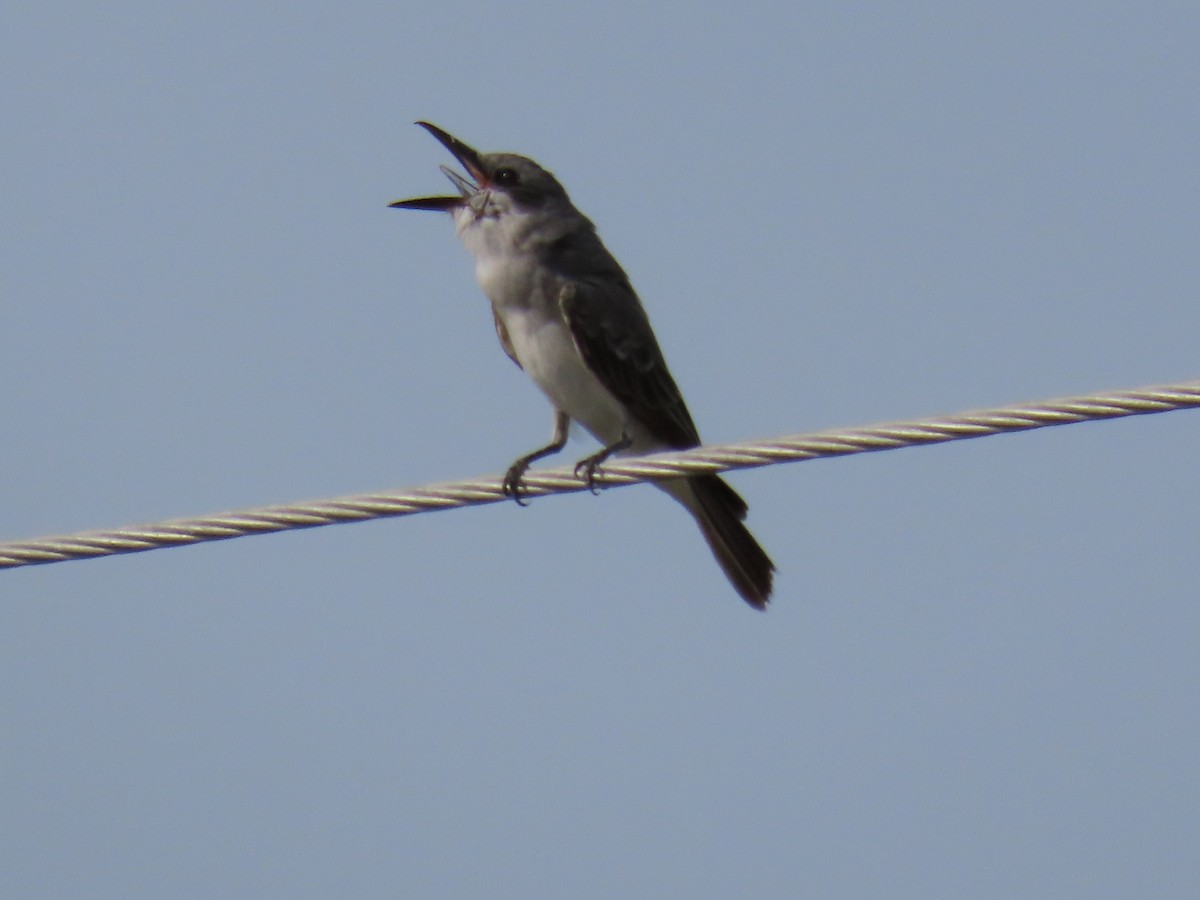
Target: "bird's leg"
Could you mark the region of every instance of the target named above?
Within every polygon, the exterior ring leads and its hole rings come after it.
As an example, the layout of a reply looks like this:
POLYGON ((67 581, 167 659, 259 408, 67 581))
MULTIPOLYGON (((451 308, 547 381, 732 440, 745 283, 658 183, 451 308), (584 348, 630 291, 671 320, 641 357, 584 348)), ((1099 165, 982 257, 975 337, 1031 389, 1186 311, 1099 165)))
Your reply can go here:
POLYGON ((606 446, 597 453, 587 457, 577 463, 574 470, 575 476, 583 479, 589 489, 595 494, 600 493, 595 481, 596 469, 613 454, 628 448, 633 443, 628 434, 623 431, 620 439, 606 446))
POLYGON ((502 483, 502 490, 505 495, 512 498, 521 506, 528 505, 521 497, 521 482, 524 474, 533 462, 562 450, 568 439, 569 416, 565 413, 556 409, 554 433, 551 443, 517 459, 508 469, 502 483))

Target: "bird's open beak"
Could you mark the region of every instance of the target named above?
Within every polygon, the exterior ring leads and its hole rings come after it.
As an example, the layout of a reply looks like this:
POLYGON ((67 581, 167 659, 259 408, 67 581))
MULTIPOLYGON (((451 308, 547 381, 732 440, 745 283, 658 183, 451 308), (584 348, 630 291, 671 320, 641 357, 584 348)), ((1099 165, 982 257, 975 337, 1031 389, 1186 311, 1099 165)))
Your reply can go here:
POLYGON ((389 204, 390 208, 444 211, 451 211, 461 206, 472 196, 488 185, 480 154, 472 148, 437 126, 425 121, 417 121, 419 125, 428 131, 453 154, 456 159, 467 171, 473 181, 443 165, 441 169, 460 191, 459 196, 445 196, 416 198, 398 201, 389 204))

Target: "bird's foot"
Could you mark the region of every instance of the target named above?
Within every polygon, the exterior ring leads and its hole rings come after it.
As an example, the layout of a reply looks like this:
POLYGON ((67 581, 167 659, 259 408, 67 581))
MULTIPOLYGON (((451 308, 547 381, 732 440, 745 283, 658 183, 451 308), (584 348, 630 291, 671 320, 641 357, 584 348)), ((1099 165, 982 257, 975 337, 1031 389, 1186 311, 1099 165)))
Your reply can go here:
POLYGON ((531 455, 519 458, 508 469, 502 481, 502 491, 505 496, 513 499, 520 506, 527 506, 529 501, 522 499, 522 480, 525 473, 537 455, 531 455))
POLYGON ((596 480, 596 474, 601 464, 614 454, 629 447, 632 440, 624 433, 619 440, 605 447, 597 453, 580 460, 575 466, 574 471, 575 476, 582 479, 593 494, 599 494, 603 484, 597 485, 596 480))

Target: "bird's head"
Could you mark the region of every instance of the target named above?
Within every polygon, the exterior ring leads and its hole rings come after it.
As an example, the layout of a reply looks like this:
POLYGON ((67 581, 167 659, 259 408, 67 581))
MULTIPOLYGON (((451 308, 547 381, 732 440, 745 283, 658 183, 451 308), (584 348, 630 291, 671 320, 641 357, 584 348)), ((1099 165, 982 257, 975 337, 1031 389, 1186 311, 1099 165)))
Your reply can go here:
POLYGON ((446 166, 439 167, 459 191, 459 195, 423 197, 397 201, 388 205, 392 208, 445 211, 457 214, 461 210, 470 210, 475 218, 498 217, 510 211, 525 213, 561 206, 571 207, 566 191, 552 174, 529 158, 511 153, 481 153, 437 126, 421 120, 416 123, 427 130, 450 151, 467 172, 465 176, 446 166))

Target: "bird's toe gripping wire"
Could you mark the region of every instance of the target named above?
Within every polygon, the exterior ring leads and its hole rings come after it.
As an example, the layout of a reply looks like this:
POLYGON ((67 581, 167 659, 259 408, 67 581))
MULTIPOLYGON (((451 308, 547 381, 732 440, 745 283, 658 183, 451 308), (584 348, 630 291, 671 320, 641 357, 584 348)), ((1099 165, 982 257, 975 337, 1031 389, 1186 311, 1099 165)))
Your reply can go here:
POLYGON ((528 501, 522 499, 522 480, 525 473, 532 463, 547 456, 552 455, 562 450, 566 443, 568 434, 569 418, 564 413, 556 411, 554 436, 549 444, 519 458, 509 467, 502 481, 502 491, 504 495, 515 500, 519 506, 528 506, 528 501))
POLYGON ((621 439, 605 447, 598 452, 579 461, 574 468, 574 474, 585 482, 589 490, 594 494, 599 494, 601 486, 596 484, 596 472, 602 463, 614 454, 628 448, 632 442, 628 434, 622 433, 621 439))

